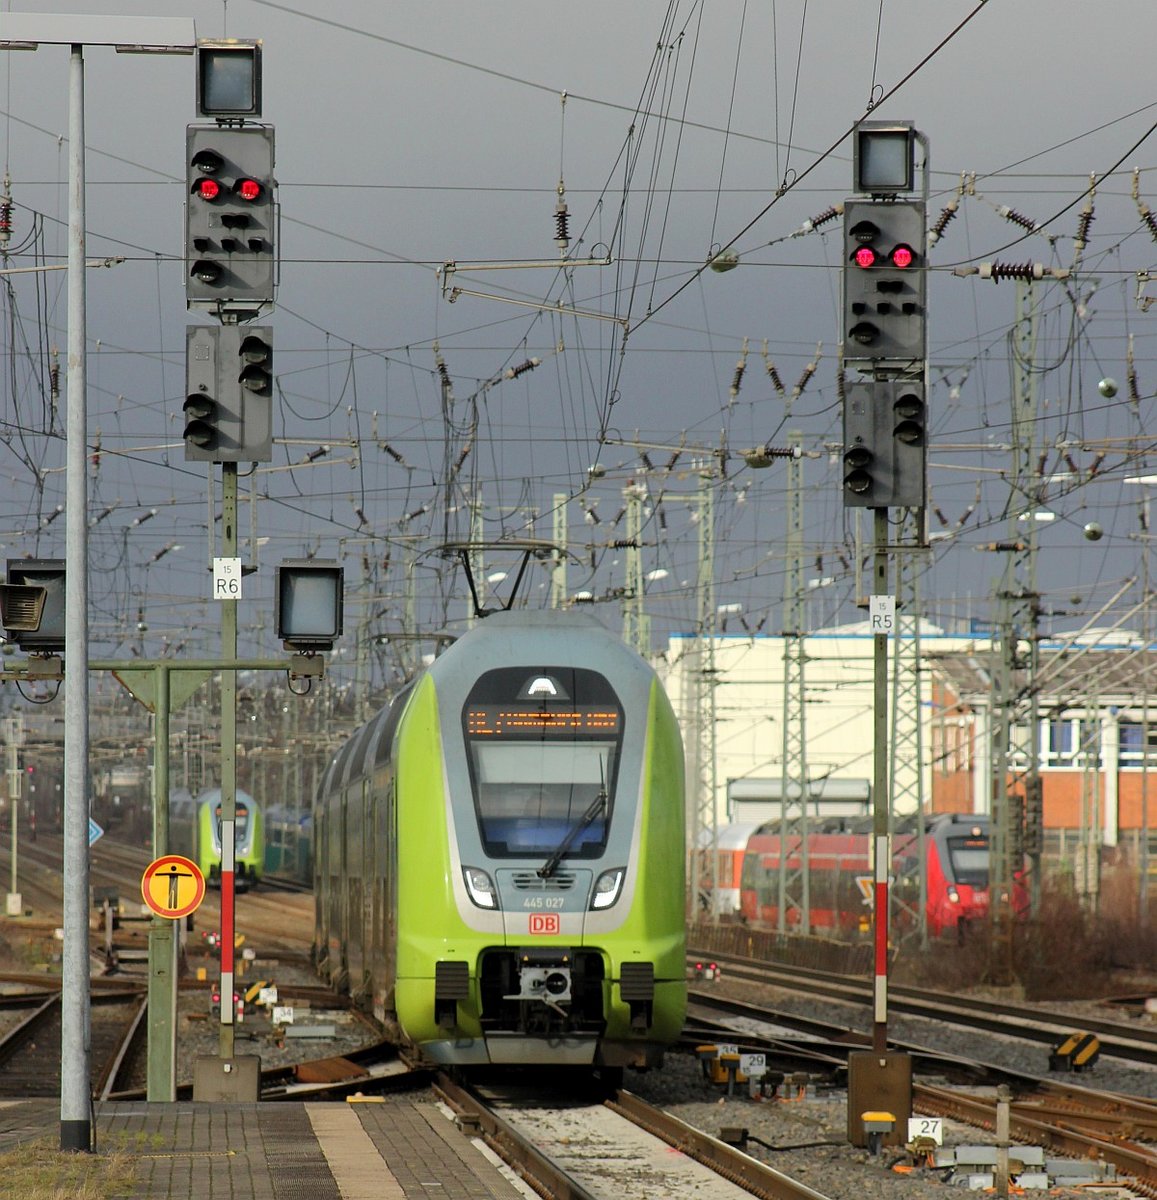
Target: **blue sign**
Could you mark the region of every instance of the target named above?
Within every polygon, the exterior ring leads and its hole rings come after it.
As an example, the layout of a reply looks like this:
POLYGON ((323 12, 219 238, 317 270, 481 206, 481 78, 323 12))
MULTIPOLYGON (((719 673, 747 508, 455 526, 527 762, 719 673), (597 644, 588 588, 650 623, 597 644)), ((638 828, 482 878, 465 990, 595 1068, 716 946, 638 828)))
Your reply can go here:
POLYGON ((90 816, 88 826, 88 843, 90 847, 104 834, 103 828, 94 820, 90 816))

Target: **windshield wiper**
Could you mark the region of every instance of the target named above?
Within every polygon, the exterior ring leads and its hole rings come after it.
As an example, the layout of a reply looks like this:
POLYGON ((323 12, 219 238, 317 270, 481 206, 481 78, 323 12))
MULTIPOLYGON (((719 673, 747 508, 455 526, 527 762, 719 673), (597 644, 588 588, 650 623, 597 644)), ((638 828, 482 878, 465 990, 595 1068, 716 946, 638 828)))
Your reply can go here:
POLYGON ((607 794, 605 787, 601 787, 599 793, 580 819, 567 833, 559 845, 543 865, 536 872, 537 876, 544 880, 551 877, 575 840, 592 825, 606 804, 607 794))

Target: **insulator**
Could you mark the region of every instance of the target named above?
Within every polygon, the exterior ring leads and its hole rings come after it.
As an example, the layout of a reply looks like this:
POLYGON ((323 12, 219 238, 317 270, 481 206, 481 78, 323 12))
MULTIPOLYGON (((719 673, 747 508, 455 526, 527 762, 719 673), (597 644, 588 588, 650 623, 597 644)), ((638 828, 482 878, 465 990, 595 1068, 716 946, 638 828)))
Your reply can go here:
POLYGON ((401 465, 405 466, 406 464, 402 455, 388 443, 384 441, 380 443, 380 448, 386 452, 392 459, 401 465))
POLYGON ((611 548, 619 550, 632 549, 639 549, 639 544, 637 539, 617 539, 611 542, 611 548))
POLYGON ((565 251, 569 245, 570 240, 569 231, 569 214, 568 207, 565 202, 560 200, 555 208, 555 241, 561 250, 565 251))
POLYGON ((642 451, 640 454, 640 459, 646 470, 650 471, 654 469, 652 461, 646 451, 642 451))
POLYGON ((325 456, 328 452, 328 447, 322 446, 309 452, 305 457, 305 462, 311 463, 325 456))
POLYGON ((60 393, 60 367, 58 362, 52 365, 49 372, 50 388, 50 393, 53 398, 58 398, 60 393))
POLYGON ((13 205, 10 197, 6 194, 0 198, 0 246, 6 247, 10 239, 12 228, 12 217, 13 205))
POLYGON ((997 207, 997 213, 1007 220, 1031 232, 1036 232, 1040 227, 1028 217, 1013 209, 1008 206, 1002 205, 997 207))
POLYGON ((1157 221, 1147 204, 1139 203, 1138 206, 1141 219, 1149 231, 1153 240, 1157 243, 1157 221))
POLYGON ((817 370, 817 365, 816 361, 810 361, 805 367, 797 383, 793 392, 793 398, 798 398, 802 393, 806 387, 810 379, 817 370))
POLYGON ((948 524, 948 521, 940 508, 934 505, 933 507, 933 511, 942 528, 946 528, 948 524))
POLYGON ((1064 462, 1070 471, 1075 475, 1079 475, 1079 469, 1071 455, 1068 451, 1065 451, 1063 455, 1064 462))
POLYGON ((455 472, 459 471, 472 449, 472 442, 467 442, 457 457, 452 469, 455 472))
POLYGON ((1091 479, 1097 474, 1106 456, 1104 452, 1099 452, 1094 459, 1089 468, 1087 478, 1091 479))
POLYGON ((450 380, 444 360, 439 356, 436 360, 436 367, 443 383, 448 387, 450 386, 450 380))
POLYGON ((682 451, 675 451, 670 456, 665 469, 669 471, 674 468, 674 467, 681 455, 682 451))
POLYGON ((775 365, 768 355, 765 342, 763 353, 763 357, 766 371, 771 381, 773 386, 778 394, 784 395, 786 390, 779 375, 775 365))
POLYGON ((746 368, 746 359, 741 359, 737 362, 729 392, 732 398, 737 397, 746 368))
POLYGON ((504 372, 504 377, 509 380, 514 379, 537 367, 542 362, 538 357, 533 357, 516 366, 508 369, 504 372))
POLYGON ((930 247, 938 242, 948 225, 957 215, 959 206, 957 201, 953 200, 943 208, 937 220, 929 233, 928 242, 930 247))
POLYGON ((1095 218, 1091 202, 1080 213, 1075 245, 1078 250, 1082 250, 1087 246, 1089 230, 1095 218))
POLYGON ((368 524, 368 521, 363 510, 360 508, 355 508, 355 515, 358 517, 359 525, 364 525, 368 524))
POLYGON ((1134 406, 1139 405, 1140 397, 1136 370, 1130 368, 1128 372, 1127 378, 1129 397, 1130 401, 1134 406))
POLYGON ((801 238, 806 233, 815 233, 815 230, 835 220, 844 210, 844 204, 833 204, 831 208, 819 212, 813 217, 806 221, 792 234, 792 238, 801 238))
POLYGON ((1041 278, 1043 274, 1040 264, 1029 262, 1018 264, 1011 264, 996 262, 989 264, 982 264, 980 272, 982 277, 991 278, 995 284, 1002 279, 1017 279, 1027 281, 1041 278))

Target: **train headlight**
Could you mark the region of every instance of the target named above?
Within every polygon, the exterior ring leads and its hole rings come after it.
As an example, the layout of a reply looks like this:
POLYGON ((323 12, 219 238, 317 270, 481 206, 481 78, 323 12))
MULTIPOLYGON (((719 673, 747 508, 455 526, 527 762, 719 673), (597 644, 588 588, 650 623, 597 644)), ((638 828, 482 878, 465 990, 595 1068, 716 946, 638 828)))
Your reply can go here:
POLYGON ((625 874, 625 868, 615 868, 602 873, 596 881, 591 906, 595 910, 608 908, 616 902, 619 896, 625 874))
POLYGON ((485 871, 470 867, 463 867, 463 873, 466 887, 471 900, 476 906, 486 909, 494 909, 498 907, 497 896, 493 883, 490 877, 485 871))
POLYGON ((948 885, 947 890, 947 897, 950 903, 959 903, 960 899, 958 889, 953 885, 948 885))

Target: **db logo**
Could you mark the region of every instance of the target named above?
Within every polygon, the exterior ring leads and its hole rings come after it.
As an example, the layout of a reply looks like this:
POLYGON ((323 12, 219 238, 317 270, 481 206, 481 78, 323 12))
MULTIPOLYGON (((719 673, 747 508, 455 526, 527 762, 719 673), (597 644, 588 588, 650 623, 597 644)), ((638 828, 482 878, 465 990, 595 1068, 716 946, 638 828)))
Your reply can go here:
POLYGON ((534 935, 555 935, 560 933, 560 918, 558 914, 534 913, 529 915, 529 934, 534 935))

